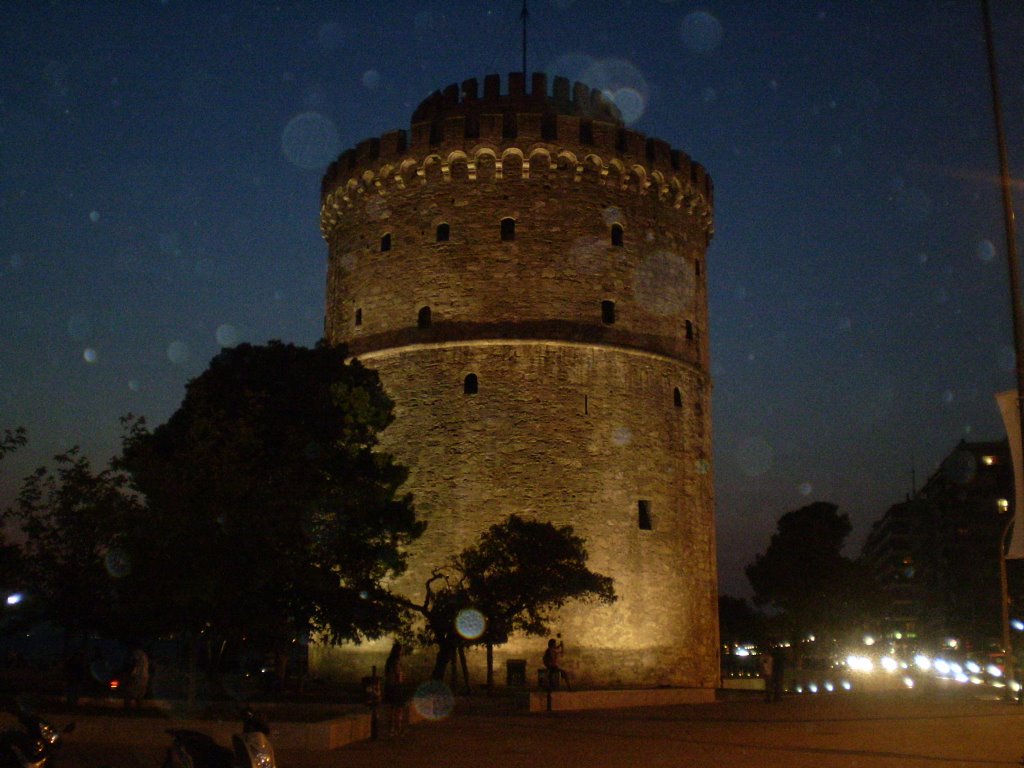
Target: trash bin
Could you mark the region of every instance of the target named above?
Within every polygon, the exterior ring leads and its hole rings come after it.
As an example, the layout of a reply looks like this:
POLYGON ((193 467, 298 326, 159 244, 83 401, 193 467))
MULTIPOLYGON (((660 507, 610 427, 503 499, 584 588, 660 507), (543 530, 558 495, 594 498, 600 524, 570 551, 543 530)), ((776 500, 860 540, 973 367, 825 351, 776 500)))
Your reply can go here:
POLYGON ((506 662, 506 685, 509 687, 525 687, 526 683, 526 660, 522 659, 508 659, 506 662))

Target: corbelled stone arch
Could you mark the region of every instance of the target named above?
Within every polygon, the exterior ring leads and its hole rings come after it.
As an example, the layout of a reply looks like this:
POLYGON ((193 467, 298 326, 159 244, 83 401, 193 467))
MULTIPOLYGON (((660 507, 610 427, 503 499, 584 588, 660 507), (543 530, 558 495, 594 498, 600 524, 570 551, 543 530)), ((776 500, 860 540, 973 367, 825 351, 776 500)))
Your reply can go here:
POLYGON ((472 148, 471 153, 473 158, 476 171, 476 179, 483 181, 491 181, 499 176, 500 162, 497 154, 492 147, 482 145, 472 148))
POLYGON ((412 181, 418 176, 419 162, 413 158, 407 158, 401 162, 398 171, 398 178, 401 179, 401 186, 403 187, 407 184, 412 181))
POLYGON ((607 174, 606 166, 604 161, 600 156, 595 153, 589 153, 583 159, 582 164, 582 179, 590 181, 601 182, 607 174))
POLYGON ((508 147, 502 151, 501 159, 504 178, 511 179, 528 178, 529 172, 529 166, 521 148, 517 147, 508 147))
POLYGON ((555 167, 552 158, 551 153, 546 147, 534 147, 529 151, 528 156, 531 177, 536 178, 547 178, 555 167))
POLYGON ((672 178, 669 186, 671 191, 673 207, 678 208, 682 206, 685 194, 685 190, 680 178, 677 176, 672 178))
POLYGON ((438 153, 433 153, 425 156, 417 172, 420 178, 425 181, 440 181, 446 176, 447 166, 442 157, 438 153))
POLYGON ((447 158, 447 165, 449 169, 451 179, 456 180, 467 180, 476 174, 472 173, 475 169, 471 167, 470 159, 466 152, 461 150, 455 150, 450 152, 447 158))
POLYGON ((629 177, 628 188, 631 188, 639 194, 644 194, 649 184, 647 176, 647 171, 645 167, 639 164, 633 164, 629 169, 629 177))

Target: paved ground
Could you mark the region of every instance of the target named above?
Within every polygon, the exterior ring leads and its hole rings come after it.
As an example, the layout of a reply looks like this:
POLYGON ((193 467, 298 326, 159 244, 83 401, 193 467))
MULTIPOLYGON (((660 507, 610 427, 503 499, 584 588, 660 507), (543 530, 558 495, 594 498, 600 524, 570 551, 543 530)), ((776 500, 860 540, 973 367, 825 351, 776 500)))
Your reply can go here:
MULTIPOLYGON (((603 768, 678 766, 789 768, 844 766, 862 768, 948 768, 954 766, 1018 765, 1024 750, 1024 708, 990 699, 973 699, 956 693, 911 692, 792 697, 776 705, 749 699, 710 704, 624 710, 525 714, 477 700, 442 722, 417 724, 398 740, 357 743, 332 752, 278 753, 278 764, 287 768, 448 767, 452 768, 592 766, 603 768)), ((77 743, 70 734, 60 765, 77 768, 159 766, 165 745, 127 749, 77 743)))

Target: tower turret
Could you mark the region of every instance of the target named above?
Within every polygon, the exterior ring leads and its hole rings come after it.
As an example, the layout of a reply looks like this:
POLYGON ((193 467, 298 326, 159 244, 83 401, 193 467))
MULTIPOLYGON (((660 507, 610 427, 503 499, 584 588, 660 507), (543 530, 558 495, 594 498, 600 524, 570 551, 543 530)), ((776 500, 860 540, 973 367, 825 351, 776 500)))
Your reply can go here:
MULTIPOLYGON (((511 74, 504 93, 497 75, 446 87, 424 100, 414 112, 410 130, 390 132, 347 151, 326 171, 322 186, 321 229, 329 248, 325 334, 377 370, 396 405, 396 421, 383 435, 384 447, 411 469, 409 484, 419 513, 429 524, 401 586, 417 597, 430 568, 475 541, 481 531, 512 513, 572 526, 587 540, 593 569, 614 577, 619 600, 614 607, 570 606, 559 615, 569 665, 580 678, 606 683, 714 686, 718 679, 717 634, 705 255, 712 232, 712 184, 704 168, 668 144, 625 128, 614 106, 588 87, 555 77, 550 93, 544 75, 511 74)), ((501 650, 509 656, 537 656, 515 640, 501 650)))

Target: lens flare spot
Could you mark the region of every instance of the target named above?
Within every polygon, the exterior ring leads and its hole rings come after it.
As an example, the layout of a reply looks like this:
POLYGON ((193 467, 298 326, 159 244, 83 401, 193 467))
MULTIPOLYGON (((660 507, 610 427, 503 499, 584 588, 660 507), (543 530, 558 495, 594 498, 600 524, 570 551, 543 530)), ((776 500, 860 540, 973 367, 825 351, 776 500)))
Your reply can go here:
POLYGON ((649 88, 643 75, 637 67, 628 61, 620 59, 607 59, 594 62, 579 79, 597 89, 618 108, 624 121, 629 124, 639 119, 645 111, 648 102, 649 88))
POLYGON ((976 250, 976 257, 983 262, 991 262, 995 259, 996 253, 995 247, 991 240, 983 239, 978 244, 976 250))
POLYGON ((450 689, 442 681, 430 680, 419 685, 412 699, 412 705, 420 716, 428 720, 438 721, 447 717, 452 713, 454 706, 454 697, 450 689))
POLYGON ((703 55, 709 54, 719 47, 724 37, 724 32, 721 22, 713 15, 705 11, 695 11, 688 14, 683 20, 680 31, 681 37, 686 48, 693 53, 703 55))
POLYGON ((168 346, 166 354, 169 360, 174 364, 179 365, 185 363, 189 358, 189 349, 188 345, 181 341, 174 341, 168 346))
POLYGON ((375 90, 380 85, 381 77, 380 73, 374 69, 370 69, 363 73, 361 80, 363 86, 369 90, 375 90))
POLYGON ((605 91, 603 95, 618 108, 625 123, 630 124, 637 121, 643 114, 645 110, 645 99, 635 88, 618 88, 614 91, 605 91))
POLYGON ((216 329, 215 336, 218 344, 222 347, 232 347, 237 345, 239 340, 239 334, 236 328, 230 324, 222 324, 216 329))
POLYGON ((480 637, 484 632, 486 628, 486 619, 482 612, 474 608, 461 609, 456 617, 455 623, 456 629, 463 638, 470 640, 474 640, 480 637))
POLYGON ((648 312, 663 316, 679 314, 692 305, 696 287, 695 269, 681 255, 668 249, 657 249, 645 257, 635 272, 633 288, 636 298, 648 312))
POLYGON ((311 170, 321 170, 339 154, 340 138, 336 127, 330 119, 316 112, 307 112, 295 116, 287 123, 282 135, 282 149, 289 161, 300 168, 311 170))
POLYGON ((98 362, 98 354, 97 350, 91 347, 89 347, 83 350, 83 358, 86 363, 93 364, 98 362))
POLYGON ((632 431, 627 427, 622 426, 615 429, 612 439, 615 445, 620 446, 624 446, 629 445, 632 441, 632 431))
POLYGON ((122 548, 116 547, 108 551, 104 559, 104 564, 107 571, 113 578, 122 578, 128 575, 131 570, 131 561, 129 555, 122 548))

